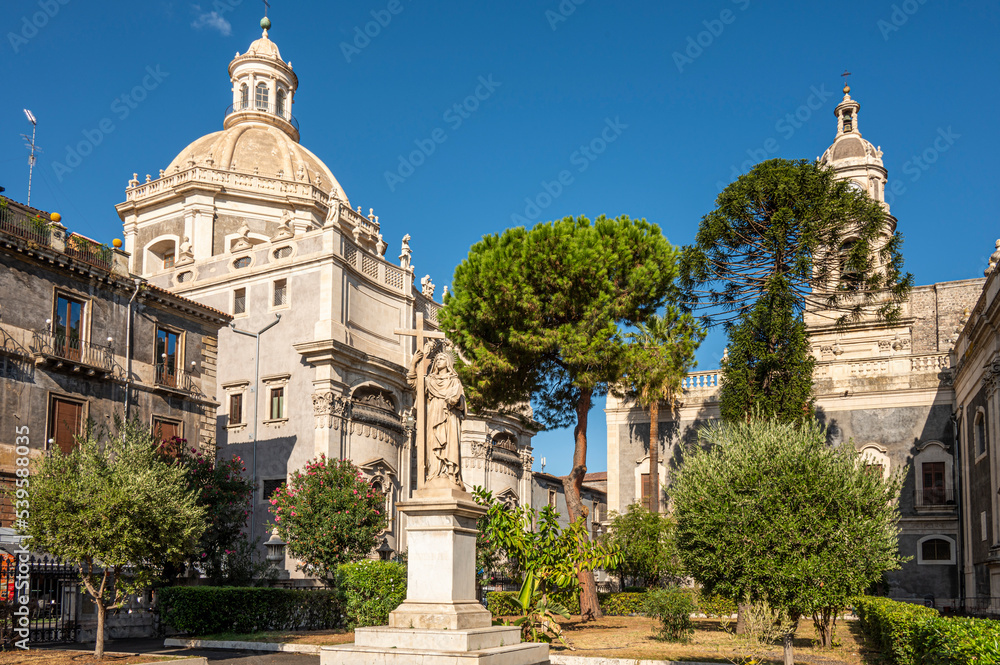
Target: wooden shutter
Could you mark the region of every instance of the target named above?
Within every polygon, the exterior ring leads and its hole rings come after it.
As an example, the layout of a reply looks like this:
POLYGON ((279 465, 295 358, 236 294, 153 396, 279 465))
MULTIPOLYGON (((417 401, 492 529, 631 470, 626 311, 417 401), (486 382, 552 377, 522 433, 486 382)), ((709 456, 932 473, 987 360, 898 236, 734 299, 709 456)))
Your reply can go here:
POLYGON ((651 510, 651 499, 650 474, 641 474, 641 500, 642 504, 647 510, 651 510))
POLYGON ((49 429, 50 433, 50 438, 54 439, 54 444, 64 453, 69 453, 76 445, 75 437, 81 433, 81 428, 83 412, 83 404, 77 402, 56 398, 52 398, 49 429))
POLYGON ((155 420, 153 429, 155 435, 163 441, 170 441, 175 437, 179 437, 179 424, 167 421, 155 420))

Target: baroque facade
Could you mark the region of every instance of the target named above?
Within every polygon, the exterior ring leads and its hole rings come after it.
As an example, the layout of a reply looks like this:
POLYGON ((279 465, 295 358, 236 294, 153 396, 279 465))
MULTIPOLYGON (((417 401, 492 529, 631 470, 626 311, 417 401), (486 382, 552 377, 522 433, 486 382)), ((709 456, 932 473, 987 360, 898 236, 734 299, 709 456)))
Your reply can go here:
MULTIPOLYGON (((955 345, 983 288, 982 277, 915 287, 902 307, 901 319, 890 325, 868 318, 838 329, 829 312, 808 311, 804 314, 815 359, 814 388, 818 418, 827 425, 831 445, 852 445, 867 463, 887 475, 905 467, 906 473, 900 504, 900 553, 911 558, 901 569, 887 574, 887 592, 894 597, 954 608, 963 598, 957 562, 961 528, 955 409, 955 345)), ((623 511, 630 503, 643 501, 644 477, 648 478, 649 421, 645 411, 609 396, 607 404, 608 452, 608 502, 610 511, 623 511)), ((889 181, 880 149, 862 137, 858 126, 859 105, 846 90, 835 111, 837 127, 834 141, 819 160, 858 188, 890 210, 884 194, 889 181)), ((672 413, 661 411, 660 436, 660 476, 667 484, 682 447, 696 440, 698 427, 719 417, 718 399, 719 371, 695 372, 684 379, 682 402, 672 413)), ((890 212, 891 234, 897 222, 890 212)))
MULTIPOLYGON (((390 260, 379 217, 352 205, 337 179, 322 161, 299 143, 300 131, 292 111, 299 80, 265 29, 262 36, 229 63, 231 103, 221 130, 194 140, 156 177, 132 178, 118 207, 132 270, 158 287, 232 314, 232 327, 220 332, 217 389, 221 404, 215 423, 220 455, 240 454, 258 481, 254 507, 254 535, 258 540, 271 530, 268 497, 291 473, 319 455, 350 459, 385 492, 390 521, 384 540, 393 550, 405 550, 405 524, 394 506, 415 488, 416 468, 411 394, 405 378, 415 349, 412 336, 402 334, 419 324, 436 331, 439 305, 429 276, 416 282, 409 235, 403 235, 397 260, 390 260)), ((466 486, 481 485, 509 501, 527 503, 531 497, 533 427, 528 419, 491 415, 466 417, 462 431, 462 472, 466 486)))

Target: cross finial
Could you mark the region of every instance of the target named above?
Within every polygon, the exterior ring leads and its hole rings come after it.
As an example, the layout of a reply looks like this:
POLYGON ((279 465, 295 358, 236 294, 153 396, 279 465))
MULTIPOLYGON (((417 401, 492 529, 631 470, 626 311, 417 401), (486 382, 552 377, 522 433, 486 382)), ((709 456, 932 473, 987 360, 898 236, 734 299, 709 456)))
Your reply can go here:
POLYGON ((262 0, 265 7, 265 17, 267 17, 267 13, 270 6, 270 3, 266 0, 262 0))
POLYGON ((850 93, 850 87, 848 83, 848 77, 852 75, 852 73, 845 69, 845 72, 840 76, 844 77, 845 82, 844 91, 845 95, 850 93))

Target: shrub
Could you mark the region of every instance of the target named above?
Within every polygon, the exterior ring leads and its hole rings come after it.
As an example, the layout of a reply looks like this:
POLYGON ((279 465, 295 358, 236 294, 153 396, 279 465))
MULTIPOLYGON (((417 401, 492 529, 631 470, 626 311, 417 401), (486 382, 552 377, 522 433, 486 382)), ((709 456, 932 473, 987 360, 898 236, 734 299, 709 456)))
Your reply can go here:
POLYGON ((1000 663, 1000 624, 994 620, 965 618, 938 618, 921 619, 914 630, 913 641, 915 660, 922 665, 983 665, 989 663, 1000 663))
POLYGON ((732 600, 716 594, 706 595, 700 592, 697 599, 698 610, 707 617, 724 617, 728 618, 737 613, 738 608, 736 602, 732 600))
MULTIPOLYGON (((598 596, 601 609, 605 615, 614 616, 624 616, 642 613, 646 593, 600 593, 598 596)), ((517 592, 511 592, 496 591, 486 593, 487 607, 494 617, 503 616, 515 616, 520 614, 520 608, 516 600, 517 592)), ((575 593, 555 593, 551 595, 553 600, 564 605, 571 614, 580 614, 579 594, 575 593)))
POLYGON ((687 641, 694 632, 694 627, 690 616, 696 609, 692 594, 689 590, 682 589, 676 586, 671 586, 664 589, 653 590, 645 594, 643 612, 646 616, 660 620, 661 627, 660 638, 670 641, 687 641))
POLYGON ((891 665, 916 665, 914 646, 915 629, 920 621, 938 618, 938 612, 932 608, 875 597, 861 597, 854 600, 854 611, 859 617, 863 632, 876 643, 875 645, 891 665))
POLYGON ((158 591, 158 607, 162 622, 179 631, 195 635, 206 635, 224 632, 249 633, 267 630, 310 630, 334 628, 340 626, 343 612, 337 592, 324 590, 305 590, 253 587, 168 587, 158 591))
POLYGON ((400 605, 405 598, 407 573, 406 566, 396 562, 368 560, 342 565, 338 568, 337 585, 344 597, 346 618, 350 629, 360 626, 380 626, 388 623, 388 615, 400 605))

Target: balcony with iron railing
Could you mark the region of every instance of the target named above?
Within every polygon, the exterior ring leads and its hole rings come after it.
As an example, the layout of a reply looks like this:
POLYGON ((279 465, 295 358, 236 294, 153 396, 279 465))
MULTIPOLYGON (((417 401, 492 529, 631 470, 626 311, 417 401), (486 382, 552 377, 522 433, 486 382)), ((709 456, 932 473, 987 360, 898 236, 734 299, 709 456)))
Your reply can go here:
POLYGON ((260 120, 286 130, 291 130, 295 140, 299 140, 299 124, 296 118, 291 114, 286 105, 285 109, 279 109, 273 104, 249 101, 245 103, 238 102, 227 106, 224 117, 224 127, 227 129, 244 118, 260 120))
POLYGON ((20 210, 4 204, 0 209, 0 232, 15 236, 45 246, 50 246, 50 236, 49 221, 39 216, 31 216, 20 210))
POLYGON ((56 369, 65 369, 74 373, 81 372, 89 376, 107 376, 112 373, 114 366, 114 356, 112 344, 100 345, 75 337, 44 330, 35 330, 33 334, 31 350, 37 364, 50 364, 56 369))
POLYGON ((197 392, 197 386, 191 374, 180 368, 168 363, 161 362, 156 364, 155 369, 155 387, 170 392, 176 392, 188 394, 197 392))
POLYGON ((950 510, 955 508, 954 492, 952 488, 938 487, 916 489, 916 499, 915 504, 917 508, 937 510, 950 510))

